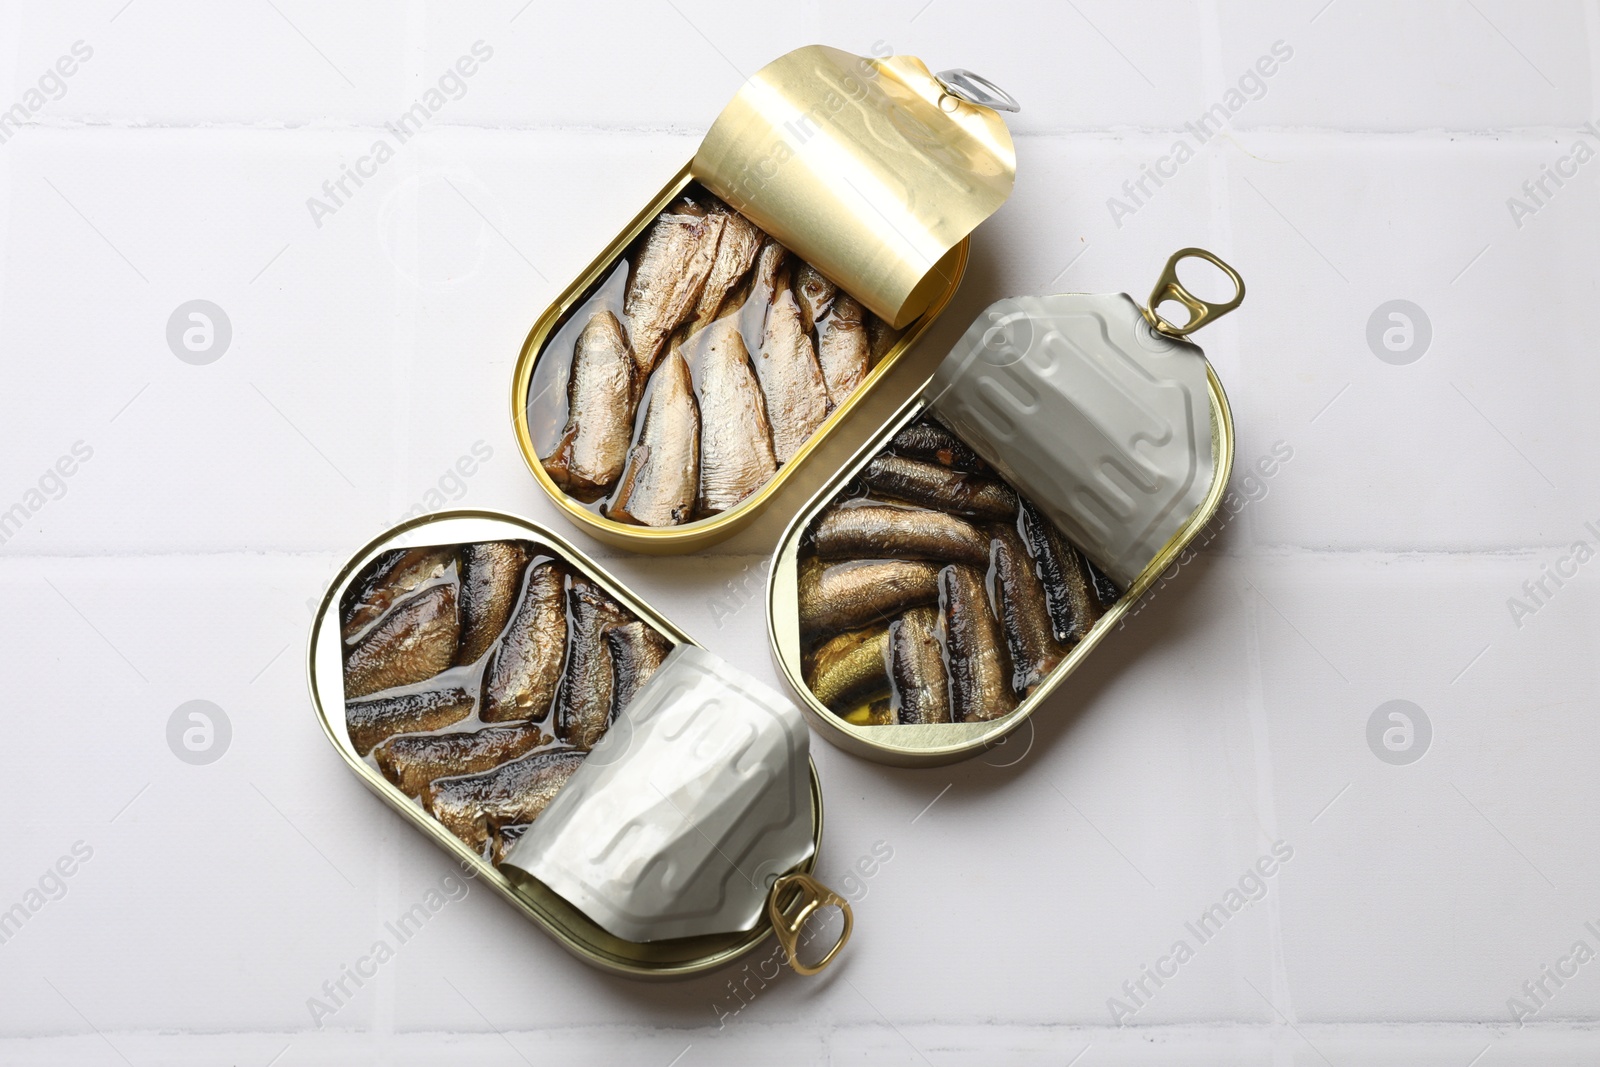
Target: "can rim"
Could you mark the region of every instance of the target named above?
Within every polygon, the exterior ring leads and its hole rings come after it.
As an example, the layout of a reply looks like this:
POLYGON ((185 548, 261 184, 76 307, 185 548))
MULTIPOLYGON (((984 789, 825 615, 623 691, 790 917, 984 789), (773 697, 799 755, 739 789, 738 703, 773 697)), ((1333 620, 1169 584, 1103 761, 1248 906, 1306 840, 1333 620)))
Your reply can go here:
MULTIPOLYGON (((324 623, 333 618, 337 595, 369 559, 400 537, 424 526, 465 519, 503 523, 547 544, 676 643, 698 644, 582 550, 541 524, 514 514, 487 509, 453 509, 412 518, 385 530, 351 555, 331 580, 316 610, 307 643, 307 681, 313 710, 329 742, 364 785, 458 863, 473 869, 472 877, 486 884, 573 956, 604 971, 635 978, 658 979, 687 978, 730 964, 776 936, 766 913, 752 930, 680 941, 705 941, 705 953, 672 962, 652 962, 643 955, 631 958, 614 951, 603 951, 574 933, 586 927, 597 935, 596 940, 620 946, 661 946, 672 942, 634 943, 615 938, 530 877, 525 884, 505 876, 417 806, 355 752, 346 732, 325 705, 318 679, 318 650, 324 623)), ((813 845, 811 856, 796 869, 808 874, 814 870, 823 834, 823 807, 821 786, 814 760, 808 759, 811 786, 813 845)))

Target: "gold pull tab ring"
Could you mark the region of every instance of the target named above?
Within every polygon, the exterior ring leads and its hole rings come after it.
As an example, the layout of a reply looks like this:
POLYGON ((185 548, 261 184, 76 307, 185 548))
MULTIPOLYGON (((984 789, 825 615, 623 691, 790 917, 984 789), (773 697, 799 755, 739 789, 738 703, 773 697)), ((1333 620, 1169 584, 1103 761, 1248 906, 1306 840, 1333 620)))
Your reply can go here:
POLYGON ((1147 305, 1141 311, 1153 329, 1167 337, 1182 338, 1240 306, 1245 296, 1245 285, 1238 273, 1213 253, 1203 249, 1191 247, 1175 252, 1168 261, 1152 292, 1147 305), (1222 271, 1234 284, 1236 292, 1230 301, 1214 304, 1197 298, 1184 287, 1177 277, 1177 265, 1186 258, 1197 258, 1208 262, 1222 271), (1156 310, 1161 304, 1169 301, 1178 302, 1191 313, 1188 321, 1180 326, 1167 321, 1156 310))
POLYGON ((768 910, 773 927, 793 970, 803 975, 816 975, 831 963, 849 940, 853 927, 853 918, 850 903, 806 873, 791 873, 778 878, 773 885, 768 898, 768 910), (805 922, 818 910, 828 906, 839 907, 843 917, 843 929, 837 941, 815 965, 807 965, 800 960, 797 945, 805 922))

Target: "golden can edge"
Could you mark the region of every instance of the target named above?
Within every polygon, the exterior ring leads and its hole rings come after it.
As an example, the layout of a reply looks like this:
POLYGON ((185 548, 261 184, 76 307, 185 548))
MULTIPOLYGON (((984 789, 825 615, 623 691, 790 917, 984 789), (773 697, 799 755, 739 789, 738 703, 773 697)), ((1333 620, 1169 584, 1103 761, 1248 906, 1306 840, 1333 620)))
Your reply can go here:
MULTIPOLYGON (((387 529, 351 555, 328 586, 317 609, 308 639, 307 678, 314 711, 329 741, 361 782, 466 870, 471 878, 493 890, 570 954, 608 973, 643 979, 688 978, 726 966, 771 940, 776 945, 775 932, 766 913, 754 929, 739 933, 653 942, 628 942, 609 934, 571 905, 529 877, 510 878, 481 857, 387 781, 354 750, 345 727, 343 705, 326 708, 319 683, 319 653, 326 623, 336 615, 338 595, 375 555, 408 534, 428 527, 470 519, 500 526, 506 536, 526 537, 545 544, 676 644, 698 644, 582 550, 541 524, 506 513, 481 509, 457 509, 413 518, 387 529)), ((814 853, 798 870, 808 874, 814 869, 822 838, 823 816, 821 789, 814 762, 809 761, 814 853)))
POLYGON ((871 436, 825 485, 801 506, 779 539, 769 569, 766 598, 771 656, 812 728, 836 747, 873 761, 898 766, 936 766, 964 760, 996 746, 1031 717, 1043 701, 1053 694, 1119 623, 1214 517, 1225 496, 1235 454, 1235 432, 1230 407, 1220 381, 1207 361, 1214 479, 1203 502, 1130 586, 1040 684, 1008 715, 986 722, 919 725, 861 726, 849 723, 815 699, 804 678, 801 664, 797 585, 797 560, 801 538, 809 522, 895 435, 928 407, 921 388, 871 436))
POLYGON ((571 522, 602 543, 644 554, 681 554, 701 550, 726 539, 749 525, 772 503, 793 471, 797 471, 945 310, 964 276, 970 252, 970 236, 962 239, 934 269, 949 281, 923 314, 907 326, 851 395, 831 413, 790 461, 782 465, 762 487, 734 507, 722 513, 679 526, 651 527, 621 522, 602 516, 566 494, 548 475, 537 452, 528 419, 527 396, 546 341, 568 314, 646 229, 695 179, 687 163, 646 206, 539 316, 525 339, 512 377, 511 415, 520 453, 539 486, 571 522))

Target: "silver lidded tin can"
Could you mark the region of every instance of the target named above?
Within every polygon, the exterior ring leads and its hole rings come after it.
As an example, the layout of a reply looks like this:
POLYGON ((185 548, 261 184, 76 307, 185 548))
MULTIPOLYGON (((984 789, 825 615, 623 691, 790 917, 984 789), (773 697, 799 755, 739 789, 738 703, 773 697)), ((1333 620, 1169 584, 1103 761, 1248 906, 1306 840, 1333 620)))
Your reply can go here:
POLYGON ((522 454, 538 484, 568 520, 603 542, 647 554, 701 550, 749 525, 947 305, 965 272, 971 232, 1008 199, 1015 176, 1015 151, 1001 111, 1016 110, 1016 102, 967 70, 935 73, 914 56, 861 56, 815 44, 794 50, 757 70, 716 118, 693 158, 536 320, 520 352, 513 380, 511 414, 522 454))
POLYGON ((570 952, 596 967, 639 978, 682 977, 722 967, 777 934, 795 968, 808 974, 831 960, 850 933, 848 904, 810 877, 822 831, 822 799, 802 720, 789 701, 718 660, 571 544, 537 524, 506 514, 477 510, 439 513, 403 523, 368 543, 345 564, 323 597, 311 631, 308 670, 312 702, 329 741, 365 785, 570 952), (531 875, 543 845, 562 836, 535 834, 551 809, 566 823, 632 837, 613 867, 567 842, 550 877, 567 877, 560 892, 531 875), (796 955, 801 921, 829 905, 845 912, 844 934, 822 962, 807 964, 796 955), (580 890, 586 877, 606 904, 634 910, 628 922, 580 890), (632 878, 643 892, 631 899, 614 891, 632 878), (730 887, 745 890, 738 906, 720 906, 730 887), (680 772, 676 782, 658 772, 663 765, 680 772), (675 741, 694 735, 703 743, 691 748, 675 741), (677 877, 692 866, 699 878, 677 877))
POLYGON ((768 618, 773 654, 812 725, 832 743, 868 758, 901 765, 945 764, 984 751, 1021 725, 1093 650, 1214 515, 1226 489, 1234 452, 1233 422, 1220 381, 1188 334, 1241 304, 1245 287, 1237 272, 1207 251, 1189 248, 1173 255, 1144 306, 1125 294, 1026 297, 1001 300, 983 311, 924 385, 802 509, 780 539, 768 580, 768 618), (1201 301, 1179 282, 1176 268, 1186 259, 1205 260, 1224 273, 1236 289, 1226 302, 1201 301), (1176 325, 1160 313, 1170 303, 1187 309, 1187 320, 1176 325))

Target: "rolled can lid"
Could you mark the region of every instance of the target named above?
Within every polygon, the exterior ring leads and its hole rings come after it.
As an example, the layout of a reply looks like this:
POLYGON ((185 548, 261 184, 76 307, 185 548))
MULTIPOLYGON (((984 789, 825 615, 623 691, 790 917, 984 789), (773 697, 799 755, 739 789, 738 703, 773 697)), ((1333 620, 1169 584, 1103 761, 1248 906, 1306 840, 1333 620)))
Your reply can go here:
POLYGON ((713 123, 690 166, 699 181, 897 329, 915 319, 950 282, 947 255, 1011 195, 1017 161, 1011 135, 996 109, 974 101, 979 78, 964 70, 958 87, 941 82, 920 59, 908 56, 865 57, 816 44, 791 51, 754 73, 713 123))
POLYGON ((923 392, 936 415, 1041 509, 1076 546, 1123 588, 1128 587, 1181 530, 1208 495, 1215 475, 1206 360, 1197 345, 1156 332, 1134 300, 1125 294, 1089 295, 1007 297, 983 311, 940 365, 923 392))
POLYGON ((749 930, 761 921, 773 883, 813 855, 807 730, 797 708, 780 694, 704 649, 684 643, 675 647, 504 861, 544 883, 611 934, 635 942, 749 930))

